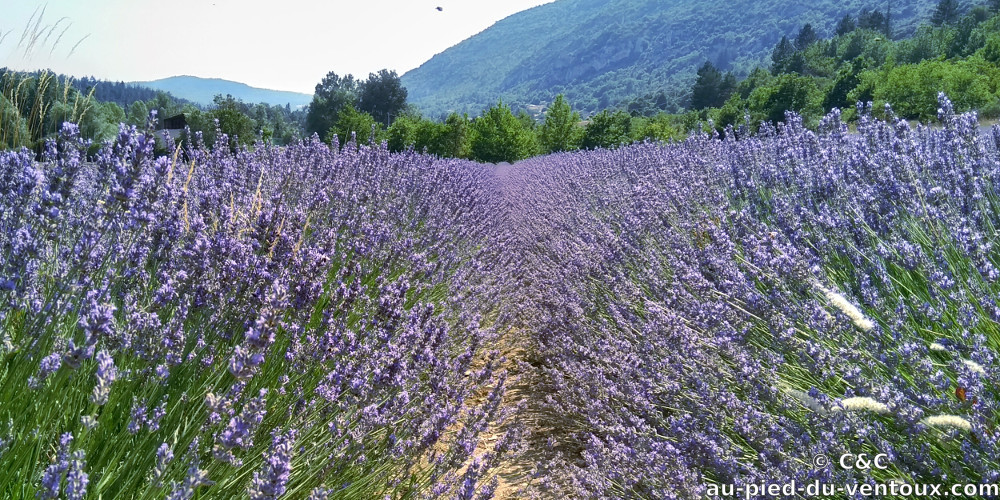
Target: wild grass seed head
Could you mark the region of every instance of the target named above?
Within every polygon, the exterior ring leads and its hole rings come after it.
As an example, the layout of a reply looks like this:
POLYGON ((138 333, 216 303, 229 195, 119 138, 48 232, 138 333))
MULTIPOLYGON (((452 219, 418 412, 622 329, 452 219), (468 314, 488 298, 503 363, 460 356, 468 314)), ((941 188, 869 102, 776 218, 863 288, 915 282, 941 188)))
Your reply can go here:
POLYGON ((848 300, 840 293, 817 284, 818 289, 823 292, 828 301, 835 307, 851 319, 855 326, 861 330, 867 332, 872 330, 875 326, 873 322, 868 318, 864 314, 860 309, 848 300))
POLYGON ((919 422, 927 426, 942 429, 953 428, 967 431, 971 431, 972 427, 971 423, 964 418, 956 415, 944 415, 929 416, 919 422))
POLYGON ((888 406, 870 397, 856 397, 858 396, 841 399, 838 402, 843 409, 847 411, 867 411, 879 414, 886 414, 889 410, 888 406))

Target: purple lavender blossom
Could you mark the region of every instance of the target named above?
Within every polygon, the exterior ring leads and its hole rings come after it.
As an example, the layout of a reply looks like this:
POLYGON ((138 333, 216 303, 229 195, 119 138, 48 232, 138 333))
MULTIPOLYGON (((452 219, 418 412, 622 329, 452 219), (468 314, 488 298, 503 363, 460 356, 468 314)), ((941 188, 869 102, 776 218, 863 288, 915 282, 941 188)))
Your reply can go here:
POLYGON ((106 350, 100 350, 95 357, 98 364, 96 374, 97 382, 91 395, 91 401, 95 404, 102 405, 107 403, 111 385, 117 379, 118 371, 111 356, 106 350))
POLYGON ((297 433, 294 429, 283 433, 273 432, 272 444, 268 453, 265 458, 266 463, 263 471, 255 472, 252 486, 249 495, 251 499, 258 500, 280 498, 286 491, 286 487, 291 475, 292 469, 291 461, 295 450, 295 440, 297 433))

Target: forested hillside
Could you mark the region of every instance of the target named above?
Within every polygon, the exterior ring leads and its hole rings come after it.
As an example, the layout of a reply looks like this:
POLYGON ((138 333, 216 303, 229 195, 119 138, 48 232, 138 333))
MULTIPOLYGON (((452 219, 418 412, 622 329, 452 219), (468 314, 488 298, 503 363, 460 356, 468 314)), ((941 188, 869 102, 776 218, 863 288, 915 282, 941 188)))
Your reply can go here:
POLYGON ((744 75, 769 58, 772 49, 783 35, 792 36, 806 23, 811 23, 821 37, 833 34, 837 20, 848 14, 856 16, 864 10, 888 12, 893 37, 909 36, 929 16, 938 2, 931 0, 918 0, 904 4, 864 2, 860 0, 801 2, 786 0, 754 1, 748 0, 691 2, 680 0, 560 0, 510 16, 475 36, 439 54, 401 77, 412 102, 430 117, 451 111, 477 113, 502 98, 516 109, 531 104, 549 103, 560 92, 585 113, 616 106, 639 96, 662 94, 661 103, 666 111, 677 111, 687 98, 696 70, 707 60, 722 69, 744 75))

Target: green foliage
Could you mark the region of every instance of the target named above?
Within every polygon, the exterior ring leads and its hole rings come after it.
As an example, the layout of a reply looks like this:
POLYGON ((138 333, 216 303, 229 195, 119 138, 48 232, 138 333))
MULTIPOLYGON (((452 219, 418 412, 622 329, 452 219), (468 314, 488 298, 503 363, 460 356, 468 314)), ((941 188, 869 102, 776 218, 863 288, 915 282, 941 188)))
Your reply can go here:
POLYGON ((423 120, 419 115, 406 114, 399 117, 390 125, 386 131, 386 139, 388 148, 393 152, 398 152, 403 151, 415 144, 416 140, 417 131, 423 120))
POLYGON ((582 139, 583 131, 579 124, 581 120, 579 113, 573 110, 562 94, 558 94, 546 112, 544 124, 539 128, 539 140, 544 151, 548 153, 578 149, 582 139))
POLYGON ((943 39, 942 30, 936 30, 929 26, 919 28, 915 36, 897 43, 895 51, 896 61, 900 63, 917 63, 923 60, 932 59, 945 55, 947 42, 943 39))
POLYGON ((426 119, 414 114, 407 114, 397 118, 388 129, 385 136, 389 147, 391 151, 402 151, 408 148, 442 157, 469 158, 469 145, 468 118, 453 113, 443 122, 438 122, 426 119))
POLYGON ((775 122, 784 121, 786 111, 795 111, 807 118, 820 116, 822 112, 822 94, 812 78, 793 74, 779 75, 770 85, 760 87, 754 90, 748 98, 750 110, 761 120, 775 122))
POLYGON ((10 101, 6 95, 0 93, 0 148, 9 149, 17 148, 25 145, 30 139, 30 132, 28 129, 27 122, 20 114, 17 107, 10 101))
POLYGON ((335 125, 328 132, 324 140, 331 143, 335 134, 340 144, 344 145, 351 140, 352 134, 358 144, 378 144, 384 137, 381 123, 376 121, 370 114, 355 109, 351 103, 339 111, 335 125))
POLYGON ((429 154, 445 157, 455 157, 448 145, 447 139, 448 133, 448 124, 429 120, 421 120, 420 125, 416 130, 413 146, 417 151, 425 151, 429 154))
POLYGON ((749 111, 749 104, 738 95, 733 95, 723 106, 710 115, 718 131, 723 131, 728 124, 737 127, 743 124, 749 111))
POLYGON ((959 15, 959 4, 957 0, 940 0, 935 10, 930 19, 931 23, 936 26, 940 26, 944 24, 949 24, 955 21, 959 15))
POLYGON ((631 142, 631 117, 625 112, 620 110, 613 113, 605 110, 591 118, 585 129, 582 145, 584 149, 605 148, 612 148, 631 142))
POLYGON ((853 17, 848 14, 843 17, 838 23, 835 29, 835 35, 840 36, 845 35, 855 30, 857 26, 855 21, 853 17))
POLYGON ((0 145, 11 148, 28 147, 40 152, 45 139, 55 135, 64 121, 82 122, 95 104, 91 91, 85 94, 73 87, 71 78, 44 71, 33 73, 26 73, 0 68, 0 114, 0 145))
MULTIPOLYGON (((379 133, 390 126, 393 120, 403 114, 406 107, 407 90, 403 87, 396 72, 384 69, 376 73, 371 73, 367 80, 358 81, 350 74, 342 77, 330 71, 315 88, 315 93, 306 116, 305 130, 307 134, 317 133, 325 140, 329 140, 334 132, 343 141, 349 136, 349 132, 356 132, 360 142, 367 142, 370 134, 370 127, 363 132, 357 129, 368 124, 365 114, 377 122, 379 133), (342 113, 348 113, 348 117, 342 117, 342 113)), ((395 142, 402 145, 406 135, 401 127, 396 132, 395 142)))
POLYGON ((252 146, 259 139, 278 145, 287 145, 301 137, 301 126, 292 112, 286 107, 263 104, 248 104, 230 95, 216 95, 212 109, 202 110, 190 105, 178 109, 176 103, 162 107, 154 101, 133 103, 129 110, 128 117, 129 122, 138 122, 143 113, 148 116, 150 110, 158 110, 158 116, 163 119, 183 112, 188 127, 194 136, 181 135, 181 141, 195 142, 195 137, 199 132, 205 145, 212 146, 216 143, 218 131, 224 133, 229 137, 229 146, 234 149, 244 146, 252 146))
POLYGON ((888 59, 892 43, 885 38, 884 34, 875 31, 858 29, 834 41, 832 47, 836 54, 835 56, 839 61, 848 62, 860 57, 868 58, 877 65, 881 65, 888 59))
POLYGON ((391 124, 393 119, 401 113, 406 105, 407 91, 402 85, 396 72, 383 69, 376 73, 370 73, 368 79, 359 84, 356 109, 365 112, 374 117, 383 125, 387 127, 391 124))
POLYGON ((442 138, 443 156, 462 158, 471 158, 471 131, 469 119, 467 115, 460 115, 456 113, 451 113, 446 119, 445 123, 447 127, 445 134, 442 138))
POLYGON ((853 100, 849 98, 849 94, 861 83, 860 76, 870 62, 863 58, 858 58, 841 67, 838 71, 833 83, 826 92, 822 105, 825 111, 834 108, 838 108, 843 109, 851 107, 853 100))
POLYGON ((539 148, 534 134, 512 112, 509 106, 500 101, 472 122, 471 129, 470 151, 472 159, 482 162, 496 163, 503 162, 512 162, 526 158, 536 154, 539 148))
POLYGON ((997 68, 988 66, 982 59, 974 58, 969 60, 955 61, 923 61, 917 64, 907 64, 894 67, 883 72, 868 72, 862 77, 874 82, 874 97, 877 103, 891 103, 894 111, 901 117, 925 120, 931 120, 937 116, 937 93, 942 91, 949 95, 957 111, 964 111, 977 108, 990 102, 996 98, 997 68))
POLYGON ((789 72, 800 72, 802 67, 801 54, 799 59, 793 60, 794 56, 798 53, 793 44, 789 41, 787 37, 783 36, 773 50, 771 55, 772 65, 772 73, 776 75, 789 72))
POLYGON ((857 29, 873 31, 878 32, 886 36, 891 36, 892 32, 891 33, 890 19, 889 15, 878 10, 869 10, 865 8, 860 13, 857 20, 857 29))
POLYGON ((990 102, 979 108, 978 116, 983 119, 994 120, 1000 118, 1000 97, 990 102))
POLYGON ((742 99, 747 99, 756 88, 767 85, 775 78, 769 71, 759 67, 753 70, 746 78, 737 85, 736 94, 742 99))
POLYGON ((89 112, 79 124, 83 136, 93 139, 97 144, 115 138, 118 132, 118 125, 124 122, 126 117, 123 109, 114 102, 107 102, 103 103, 95 103, 89 112))
POLYGON ((632 126, 634 140, 649 140, 669 142, 683 140, 687 135, 689 129, 686 125, 684 115, 677 115, 661 113, 651 118, 645 119, 633 119, 632 126))
POLYGON ((229 137, 230 145, 235 148, 240 145, 250 145, 258 139, 258 130, 256 122, 242 112, 238 101, 231 95, 215 97, 215 108, 210 114, 211 118, 218 121, 219 130, 229 137))
POLYGON ((720 99, 720 87, 722 86, 723 78, 722 74, 710 61, 706 61, 697 72, 697 77, 692 88, 691 97, 691 108, 697 110, 720 105, 726 99, 720 99))
POLYGON ((814 43, 819 40, 818 34, 815 31, 810 23, 806 23, 800 30, 795 38, 794 43, 796 49, 802 51, 804 50, 814 43))
POLYGON ((339 112, 344 108, 357 102, 358 84, 351 74, 341 77, 331 71, 316 85, 314 96, 307 113, 305 131, 307 135, 319 134, 321 138, 335 125, 339 112))
POLYGON ((986 42, 984 46, 976 54, 986 61, 994 65, 1000 65, 1000 33, 995 33, 986 42))

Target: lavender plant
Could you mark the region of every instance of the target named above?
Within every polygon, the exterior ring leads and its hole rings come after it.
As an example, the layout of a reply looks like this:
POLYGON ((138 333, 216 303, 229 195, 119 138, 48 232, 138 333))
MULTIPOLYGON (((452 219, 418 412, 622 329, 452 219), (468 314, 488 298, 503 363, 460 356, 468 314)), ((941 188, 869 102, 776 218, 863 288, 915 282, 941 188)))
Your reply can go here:
POLYGON ((686 142, 558 154, 523 161, 507 169, 375 147, 308 141, 288 147, 231 150, 224 137, 212 148, 167 143, 172 156, 154 157, 152 136, 126 126, 88 162, 76 127, 67 124, 38 163, 27 150, 0 152, 0 341, 0 492, 4 497, 265 498, 488 498, 510 492, 512 450, 527 445, 518 495, 581 498, 724 498, 718 486, 821 481, 837 484, 884 482, 995 483, 1000 473, 997 376, 1000 256, 993 242, 1000 223, 1000 127, 983 136, 973 114, 957 115, 942 94, 939 127, 875 119, 866 105, 858 108, 858 133, 849 133, 836 109, 812 132, 793 113, 778 127, 692 135, 686 142), (889 468, 866 470, 815 466, 814 457, 886 453, 889 468))
POLYGON ((477 463, 472 489, 488 488, 495 471, 480 466, 482 451, 454 438, 495 431, 499 410, 470 396, 504 388, 499 370, 466 375, 496 333, 485 317, 492 306, 483 294, 470 294, 460 303, 449 298, 488 279, 458 268, 476 269, 496 189, 484 166, 349 144, 333 149, 315 140, 280 149, 262 145, 232 153, 224 139, 208 150, 196 143, 177 148, 166 139, 173 156, 154 157, 152 134, 123 126, 90 162, 76 126, 67 123, 40 163, 26 150, 0 152, 0 284, 0 329, 3 333, 0 408, 3 445, 0 455, 0 496, 7 498, 238 498, 295 498, 426 497, 431 490, 456 494, 469 488, 465 466, 477 463))
POLYGON ((538 388, 528 407, 545 431, 528 445, 539 450, 534 491, 542 497, 621 498, 721 498, 717 486, 822 481, 838 484, 896 481, 961 483, 998 481, 996 358, 998 333, 996 232, 999 128, 981 136, 974 114, 956 115, 942 94, 939 127, 912 127, 903 120, 878 121, 862 106, 857 134, 848 133, 836 109, 812 132, 792 113, 785 124, 751 133, 728 129, 725 139, 701 133, 678 145, 653 144, 535 158, 515 165, 508 179, 509 214, 500 233, 511 257, 499 267, 524 278, 508 292, 517 295, 514 322, 531 327, 538 388), (886 471, 814 467, 813 456, 838 457, 845 453, 886 453, 892 465, 886 471))

